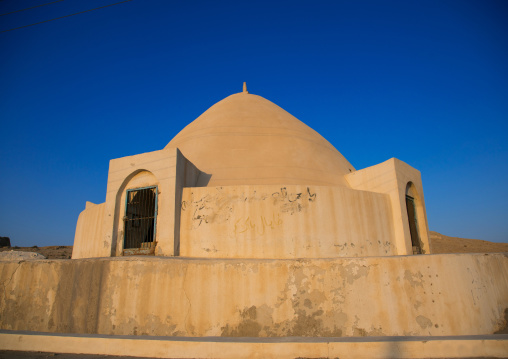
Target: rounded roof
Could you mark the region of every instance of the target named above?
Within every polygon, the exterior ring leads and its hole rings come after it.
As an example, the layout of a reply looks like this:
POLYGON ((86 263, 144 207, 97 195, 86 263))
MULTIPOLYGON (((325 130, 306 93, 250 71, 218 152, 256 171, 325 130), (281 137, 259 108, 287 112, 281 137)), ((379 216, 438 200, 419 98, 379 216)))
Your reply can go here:
POLYGON ((294 184, 315 185, 349 186, 344 176, 354 170, 353 166, 326 140, 315 131, 278 106, 262 97, 250 94, 244 88, 244 92, 231 95, 211 107, 174 137, 165 148, 176 148, 201 171, 212 176, 206 186, 269 184, 286 185, 294 184))

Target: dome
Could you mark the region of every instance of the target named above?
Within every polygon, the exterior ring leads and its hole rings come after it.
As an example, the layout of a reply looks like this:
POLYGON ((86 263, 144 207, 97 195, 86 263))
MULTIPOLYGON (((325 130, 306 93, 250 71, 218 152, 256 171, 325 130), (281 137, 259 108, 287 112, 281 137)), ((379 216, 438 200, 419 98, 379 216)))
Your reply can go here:
POLYGON ((183 155, 201 171, 212 176, 206 186, 251 185, 288 185, 292 184, 311 185, 349 186, 343 175, 355 170, 352 165, 326 140, 315 131, 278 106, 260 96, 249 94, 245 89, 244 92, 231 95, 211 107, 174 137, 165 148, 179 148, 183 155))

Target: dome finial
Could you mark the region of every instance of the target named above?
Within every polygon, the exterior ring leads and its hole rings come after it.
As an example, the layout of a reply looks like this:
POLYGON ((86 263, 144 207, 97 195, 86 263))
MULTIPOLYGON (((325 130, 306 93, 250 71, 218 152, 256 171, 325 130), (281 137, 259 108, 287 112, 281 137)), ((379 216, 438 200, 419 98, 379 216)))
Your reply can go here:
POLYGON ((246 94, 250 93, 247 91, 247 87, 246 82, 243 82, 243 93, 248 93, 246 94))

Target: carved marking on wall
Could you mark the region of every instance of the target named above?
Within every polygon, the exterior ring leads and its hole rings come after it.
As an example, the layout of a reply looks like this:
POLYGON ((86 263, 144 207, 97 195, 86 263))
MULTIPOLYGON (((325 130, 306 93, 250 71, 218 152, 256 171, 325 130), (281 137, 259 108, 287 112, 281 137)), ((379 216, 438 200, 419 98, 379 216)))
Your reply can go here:
POLYGON ((316 201, 317 194, 312 192, 308 186, 306 191, 296 193, 288 192, 286 187, 282 187, 279 191, 272 193, 258 193, 256 190, 251 193, 232 194, 223 192, 222 187, 218 187, 216 194, 208 194, 197 199, 192 191, 190 200, 182 201, 181 206, 182 212, 191 211, 192 228, 197 230, 202 224, 219 223, 223 223, 230 220, 235 210, 235 204, 245 202, 251 203, 259 201, 265 201, 270 200, 274 206, 269 211, 274 213, 271 219, 264 216, 257 218, 250 217, 235 219, 234 226, 234 233, 237 234, 253 231, 259 235, 263 235, 267 229, 273 229, 282 224, 281 214, 288 214, 292 215, 306 209, 310 203, 316 201))
POLYGON ((292 215, 297 212, 301 212, 305 208, 306 208, 309 202, 313 202, 316 200, 317 194, 311 192, 309 186, 306 193, 288 193, 284 186, 279 192, 272 193, 272 197, 275 201, 274 200, 275 204, 280 203, 280 210, 284 213, 288 213, 292 215))
POLYGON ((273 214, 272 218, 268 221, 263 215, 258 218, 251 219, 250 217, 238 219, 235 223, 234 230, 234 234, 239 234, 244 233, 248 231, 252 231, 260 235, 264 235, 267 228, 274 230, 278 226, 282 225, 283 221, 280 217, 280 214, 273 214))
POLYGON ((229 220, 232 210, 233 212, 232 202, 219 191, 218 193, 214 195, 208 194, 196 200, 194 198, 194 193, 191 193, 191 199, 188 201, 182 201, 181 207, 182 211, 193 211, 192 220, 192 227, 197 228, 204 223, 212 223, 216 221, 223 222, 229 220))

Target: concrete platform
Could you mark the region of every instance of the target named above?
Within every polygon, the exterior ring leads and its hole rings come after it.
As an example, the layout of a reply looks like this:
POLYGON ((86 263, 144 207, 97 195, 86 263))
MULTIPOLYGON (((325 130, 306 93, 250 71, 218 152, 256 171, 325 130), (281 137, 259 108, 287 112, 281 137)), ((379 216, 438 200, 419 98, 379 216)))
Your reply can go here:
POLYGON ((328 338, 293 337, 275 338, 185 337, 119 336, 66 334, 0 330, 0 350, 31 351, 41 351, 45 352, 163 358, 338 358, 344 359, 349 358, 478 358, 482 357, 499 358, 508 358, 508 335, 449 336, 433 337, 374 337, 328 338))

